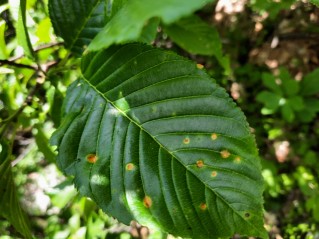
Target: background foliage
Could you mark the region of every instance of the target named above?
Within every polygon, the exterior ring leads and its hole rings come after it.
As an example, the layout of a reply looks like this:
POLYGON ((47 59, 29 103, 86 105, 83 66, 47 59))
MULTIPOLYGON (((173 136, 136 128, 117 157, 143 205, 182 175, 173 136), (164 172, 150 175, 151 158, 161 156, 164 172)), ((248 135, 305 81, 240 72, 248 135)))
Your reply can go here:
MULTIPOLYGON (((319 74, 318 67, 319 11, 316 6, 306 1, 273 1, 253 0, 230 1, 220 0, 199 9, 195 16, 183 18, 176 22, 168 16, 163 16, 164 24, 157 28, 156 35, 155 46, 167 48, 187 57, 204 66, 209 74, 221 85, 225 87, 243 110, 255 134, 262 160, 265 183, 265 218, 266 228, 271 238, 319 238, 319 161, 318 151, 319 74), (180 34, 187 32, 189 39, 179 38, 180 34), (196 34, 203 35, 202 39, 191 38, 196 34)), ((52 133, 60 124, 61 103, 65 95, 67 86, 79 76, 79 61, 76 54, 72 54, 67 50, 53 31, 47 6, 48 2, 44 0, 28 0, 25 5, 19 6, 18 1, 1 1, 0 14, 0 57, 1 61, 0 72, 0 150, 0 192, 4 192, 3 176, 13 191, 1 193, 0 210, 6 200, 16 203, 14 214, 29 218, 28 223, 20 228, 0 217, 0 238, 15 238, 30 231, 37 238, 164 238, 168 236, 158 231, 150 231, 138 225, 124 226, 102 213, 92 201, 79 197, 70 180, 64 177, 55 167, 55 153, 49 145, 48 140, 52 133), (27 36, 30 40, 33 46, 21 44, 27 36), (4 170, 4 165, 12 161, 12 170, 4 170), (26 9, 26 17, 18 13, 21 7, 26 9), (22 30, 25 25, 28 30, 29 36, 22 30), (20 210, 19 203, 25 211, 20 210)), ((128 34, 128 39, 120 39, 116 35, 109 43, 128 40, 144 27, 142 25, 128 34)), ((80 53, 84 50, 77 47, 80 42, 70 42, 65 38, 65 46, 76 49, 80 53)), ((121 27, 124 16, 115 19, 121 27)), ((155 19, 150 29, 157 27, 158 23, 155 19)), ((151 10, 146 18, 150 20, 153 16, 151 10)), ((318 1, 310 1, 316 5, 318 1)))

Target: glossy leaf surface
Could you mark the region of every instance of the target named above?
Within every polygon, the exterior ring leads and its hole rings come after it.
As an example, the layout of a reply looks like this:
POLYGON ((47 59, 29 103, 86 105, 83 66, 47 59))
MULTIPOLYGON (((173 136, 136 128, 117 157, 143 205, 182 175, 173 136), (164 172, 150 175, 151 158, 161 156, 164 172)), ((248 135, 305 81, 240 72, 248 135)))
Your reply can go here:
POLYGON ((131 0, 126 3, 110 21, 98 34, 91 43, 87 49, 91 51, 95 51, 106 48, 115 43, 125 43, 138 40, 142 32, 144 26, 150 18, 158 17, 166 24, 171 23, 189 14, 202 7, 206 4, 214 0, 163 0, 159 1, 139 0, 131 0))
POLYGON ((236 233, 252 236, 267 237, 263 228, 262 205, 262 197, 263 183, 260 170, 260 164, 254 140, 250 132, 244 116, 222 88, 217 85, 204 71, 197 68, 196 64, 173 53, 136 43, 122 46, 112 47, 100 52, 87 54, 82 60, 82 70, 83 78, 75 82, 69 87, 63 108, 63 122, 51 139, 53 144, 58 146, 58 165, 67 175, 74 175, 74 182, 81 194, 92 198, 104 211, 125 223, 133 219, 146 226, 158 228, 178 236, 196 238, 208 238, 229 237, 236 233))

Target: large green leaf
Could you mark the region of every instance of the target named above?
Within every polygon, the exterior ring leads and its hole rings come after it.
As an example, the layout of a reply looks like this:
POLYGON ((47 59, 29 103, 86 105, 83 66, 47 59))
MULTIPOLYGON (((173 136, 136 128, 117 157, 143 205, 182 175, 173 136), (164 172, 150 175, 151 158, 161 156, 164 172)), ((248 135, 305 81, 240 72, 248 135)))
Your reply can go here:
POLYGON ((149 19, 156 17, 160 17, 165 24, 169 24, 185 16, 202 7, 206 4, 214 0, 163 0, 159 1, 139 0, 131 0, 126 3, 110 21, 98 34, 89 45, 88 50, 95 51, 106 48, 115 43, 124 43, 137 40, 141 34, 143 28, 149 19))
POLYGON ((82 53, 84 49, 104 26, 108 19, 108 13, 109 9, 105 5, 105 0, 49 0, 49 7, 50 17, 54 28, 57 35, 61 36, 64 39, 66 47, 71 50, 75 53, 79 55, 82 53))
POLYGON ((133 218, 143 225, 160 228, 175 235, 194 238, 208 238, 229 237, 236 233, 266 238, 262 214, 262 197, 263 183, 260 164, 254 140, 250 132, 244 116, 222 88, 218 86, 204 71, 197 68, 196 64, 173 53, 136 43, 122 46, 111 47, 103 51, 86 54, 82 60, 82 68, 83 78, 76 81, 69 87, 63 108, 63 122, 51 139, 51 143, 58 146, 57 164, 67 175, 74 175, 74 182, 81 194, 92 198, 105 211, 126 224, 133 218))
POLYGON ((0 215, 6 218, 24 238, 32 238, 29 225, 25 214, 20 205, 17 195, 16 191, 16 187, 14 183, 13 178, 11 167, 11 162, 10 158, 8 154, 7 144, 2 140, 0 143, 0 215))

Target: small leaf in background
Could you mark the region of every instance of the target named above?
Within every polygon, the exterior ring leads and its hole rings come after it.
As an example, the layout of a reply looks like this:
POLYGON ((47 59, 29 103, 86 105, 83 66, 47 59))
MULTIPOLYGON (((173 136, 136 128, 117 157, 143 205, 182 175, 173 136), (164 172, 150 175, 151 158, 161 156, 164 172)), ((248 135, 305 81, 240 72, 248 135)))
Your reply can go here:
POLYGON ((291 106, 294 111, 299 111, 303 109, 304 109, 304 102, 302 97, 298 96, 293 96, 287 99, 287 100, 291 106))
POLYGON ((80 56, 85 48, 91 41, 95 36, 104 26, 108 20, 107 14, 107 10, 104 0, 75 0, 71 1, 57 0, 49 0, 49 11, 51 20, 56 33, 58 35, 63 38, 66 48, 70 49, 73 52, 80 56))
POLYGON ((25 55, 30 58, 33 59, 34 59, 34 54, 27 28, 26 19, 26 0, 20 0, 19 11, 19 13, 17 25, 17 33, 18 43, 23 47, 25 55))
POLYGON ((303 109, 300 111, 295 113, 300 121, 303 122, 307 123, 312 121, 317 115, 319 111, 319 100, 314 98, 308 98, 304 99, 304 109, 303 109))
POLYGON ((205 22, 195 15, 191 15, 169 25, 164 25, 164 32, 178 45, 182 48, 189 52, 193 54, 210 55, 214 55, 220 64, 225 70, 225 74, 229 75, 231 71, 230 66, 230 61, 229 57, 223 55, 222 44, 218 32, 214 26, 209 25, 205 22))
POLYGON ((180 46, 180 47, 193 54, 210 55, 214 55, 217 57, 222 57, 222 45, 217 31, 214 27, 209 25, 205 22, 195 15, 193 15, 181 19, 173 24, 164 26, 164 30, 170 38, 180 46))
POLYGON ((16 187, 14 183, 13 178, 11 167, 11 161, 9 156, 2 152, 6 152, 5 144, 1 142, 2 149, 0 155, 1 156, 0 161, 1 162, 0 167, 0 215, 6 218, 14 227, 24 238, 32 238, 28 221, 25 214, 20 205, 16 191, 16 187))
POLYGON ((310 2, 318 7, 319 7, 319 0, 309 0, 310 2))
POLYGON ((4 20, 0 20, 0 59, 6 59, 8 58, 8 54, 6 46, 5 38, 5 34, 6 24, 4 20))
POLYGON ((276 111, 280 105, 280 103, 281 97, 274 93, 269 91, 262 91, 257 95, 256 100, 263 103, 267 108, 273 111, 276 111))
POLYGON ((108 214, 127 224, 133 219, 151 228, 156 228, 179 236, 197 238, 209 238, 230 237, 236 233, 267 238, 266 233, 263 227, 262 204, 263 183, 260 164, 254 139, 250 133, 245 117, 222 88, 217 85, 205 72, 197 68, 196 64, 173 53, 150 47, 144 44, 135 43, 119 46, 114 46, 103 51, 87 53, 82 59, 82 74, 84 78, 76 81, 69 87, 63 107, 64 118, 60 127, 51 138, 51 143, 58 146, 57 165, 68 175, 74 176, 74 184, 81 194, 90 197, 108 214))
POLYGON ((308 74, 303 78, 301 82, 300 93, 304 96, 309 96, 314 95, 319 93, 319 69, 317 69, 308 74))
POLYGON ((108 47, 113 44, 125 43, 137 40, 140 36, 145 23, 150 19, 154 17, 158 17, 162 20, 164 24, 169 24, 185 16, 202 7, 206 4, 214 0, 188 0, 186 5, 184 0, 164 0, 160 1, 138 0, 131 0, 126 3, 109 22, 97 35, 90 44, 88 48, 89 51, 96 51, 108 47))
POLYGON ((284 105, 282 105, 281 109, 281 113, 284 119, 288 122, 292 122, 294 120, 295 116, 294 112, 291 106, 287 101, 284 105))
POLYGON ((299 90, 299 84, 296 80, 289 78, 283 78, 281 75, 281 82, 282 88, 284 92, 284 95, 289 97, 298 94, 299 90))
POLYGON ((48 43, 52 41, 51 36, 51 31, 52 25, 49 17, 44 18, 39 24, 37 29, 36 34, 39 39, 38 41, 41 43, 48 43))
POLYGON ((274 75, 267 72, 268 73, 263 72, 265 73, 262 73, 262 79, 263 83, 266 87, 270 89, 279 96, 281 96, 283 93, 280 86, 279 85, 276 81, 276 79, 274 75))
POLYGON ((61 121, 61 111, 64 97, 62 93, 59 90, 59 89, 53 86, 51 86, 49 90, 47 92, 46 96, 50 107, 49 111, 49 115, 51 118, 56 128, 60 125, 61 121))
POLYGON ((45 160, 46 160, 51 163, 55 163, 56 159, 56 156, 52 149, 52 148, 49 144, 49 140, 47 136, 45 134, 43 130, 43 126, 42 124, 38 124, 34 126, 35 131, 37 131, 34 134, 35 140, 38 147, 39 151, 43 153, 45 160))
POLYGON ((142 30, 142 32, 138 40, 139 42, 143 42, 149 44, 153 42, 155 38, 157 33, 157 29, 159 25, 160 21, 159 18, 151 18, 145 25, 142 30))

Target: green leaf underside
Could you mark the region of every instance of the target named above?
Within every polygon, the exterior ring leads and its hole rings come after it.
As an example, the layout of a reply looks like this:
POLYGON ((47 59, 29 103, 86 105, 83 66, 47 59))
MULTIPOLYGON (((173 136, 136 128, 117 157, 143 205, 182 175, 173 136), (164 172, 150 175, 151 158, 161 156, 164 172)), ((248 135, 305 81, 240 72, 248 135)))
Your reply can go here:
POLYGON ((159 1, 139 0, 130 0, 118 12, 98 34, 91 43, 88 48, 89 51, 97 51, 110 46, 113 44, 126 43, 132 41, 136 41, 139 37, 145 24, 146 24, 148 20, 154 17, 159 17, 165 24, 169 24, 183 17, 188 15, 204 6, 206 4, 214 0, 163 0, 159 1))
POLYGON ((68 1, 60 0, 49 0, 49 11, 51 20, 56 33, 64 39, 66 47, 76 54, 81 55, 86 46, 88 46, 91 41, 104 26, 108 20, 108 10, 106 6, 104 0, 72 0, 68 1))
POLYGON ((203 21, 198 17, 194 15, 187 17, 182 19, 177 22, 170 25, 164 27, 165 32, 167 33, 169 37, 173 39, 177 44, 191 53, 195 54, 210 55, 214 55, 217 57, 222 57, 222 45, 217 30, 203 21))
POLYGON ((229 237, 236 233, 265 237, 262 214, 262 193, 263 185, 257 151, 244 116, 221 87, 217 86, 209 76, 201 70, 197 69, 195 64, 175 54, 140 44, 129 44, 122 46, 112 47, 102 51, 85 55, 82 60, 83 79, 79 79, 70 86, 63 107, 64 120, 51 139, 51 143, 58 146, 58 166, 69 175, 75 175, 74 181, 81 194, 92 198, 106 212, 127 224, 133 219, 148 227, 156 227, 178 236, 197 238, 208 238, 229 237), (96 155, 96 163, 90 163, 87 159, 91 155, 96 155))
POLYGON ((19 203, 18 199, 11 169, 10 158, 9 160, 9 156, 0 166, 0 215, 5 217, 15 228, 22 235, 26 238, 32 238, 29 226, 27 222, 26 216, 21 207, 19 203))

